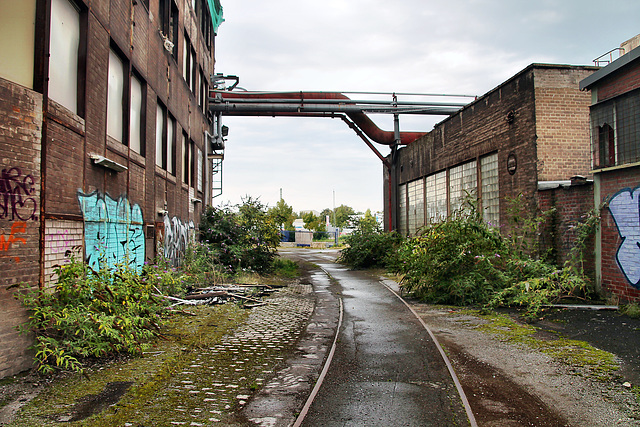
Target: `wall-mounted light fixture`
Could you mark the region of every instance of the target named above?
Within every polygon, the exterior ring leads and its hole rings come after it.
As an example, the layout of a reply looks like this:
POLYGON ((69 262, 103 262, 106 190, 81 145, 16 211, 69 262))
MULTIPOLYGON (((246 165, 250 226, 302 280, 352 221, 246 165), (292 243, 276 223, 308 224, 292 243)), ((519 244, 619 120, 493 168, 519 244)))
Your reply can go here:
POLYGON ((92 159, 94 164, 100 166, 110 169, 116 172, 120 172, 124 171, 128 169, 127 167, 116 162, 112 160, 108 159, 103 156, 95 154, 90 154, 90 158, 92 159))

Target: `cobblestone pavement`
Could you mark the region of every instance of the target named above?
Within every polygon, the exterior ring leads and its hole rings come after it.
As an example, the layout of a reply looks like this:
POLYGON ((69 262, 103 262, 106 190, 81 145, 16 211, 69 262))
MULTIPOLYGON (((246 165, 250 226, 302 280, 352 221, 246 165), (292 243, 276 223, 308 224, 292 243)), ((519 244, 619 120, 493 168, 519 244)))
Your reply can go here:
MULTIPOLYGON (((314 309, 313 291, 311 286, 302 284, 283 288, 268 300, 269 304, 251 309, 252 313, 243 325, 233 333, 225 337, 222 343, 210 348, 202 349, 187 368, 176 375, 163 398, 176 399, 176 394, 183 395, 185 404, 178 407, 174 419, 170 420, 166 425, 185 425, 192 426, 246 424, 241 420, 231 415, 234 411, 245 406, 253 391, 261 388, 284 363, 284 355, 290 352, 307 325, 308 320, 314 309)), ((297 378, 289 373, 279 376, 277 385, 295 385, 297 378)), ((276 387, 274 382, 267 387, 276 387)))

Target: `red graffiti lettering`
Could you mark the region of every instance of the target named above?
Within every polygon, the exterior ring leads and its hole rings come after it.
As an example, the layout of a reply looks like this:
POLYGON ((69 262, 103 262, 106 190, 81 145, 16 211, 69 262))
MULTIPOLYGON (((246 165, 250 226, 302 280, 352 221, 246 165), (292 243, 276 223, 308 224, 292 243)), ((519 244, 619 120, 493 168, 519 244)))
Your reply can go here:
MULTIPOLYGON (((0 252, 8 252, 14 242, 20 242, 26 245, 26 240, 20 237, 16 237, 16 234, 26 232, 26 222, 22 221, 17 221, 12 224, 10 235, 7 239, 4 234, 0 235, 0 252)), ((12 256, 16 262, 20 262, 20 258, 16 256, 12 256)))

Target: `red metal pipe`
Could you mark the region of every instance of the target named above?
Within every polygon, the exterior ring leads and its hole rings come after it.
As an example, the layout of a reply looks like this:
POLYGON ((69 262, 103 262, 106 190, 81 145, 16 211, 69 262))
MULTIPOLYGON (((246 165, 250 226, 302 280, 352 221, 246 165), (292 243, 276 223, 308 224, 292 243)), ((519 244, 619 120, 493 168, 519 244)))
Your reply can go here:
MULTIPOLYGON (((350 98, 340 93, 332 92, 283 92, 279 93, 259 92, 241 92, 221 91, 216 93, 220 95, 223 100, 242 99, 285 99, 298 100, 302 105, 307 100, 316 100, 323 99, 351 101, 350 98)), ((347 112, 346 115, 372 140, 378 143, 386 145, 392 145, 396 142, 394 132, 381 130, 365 113, 359 112, 347 112)), ((400 144, 407 145, 426 134, 426 132, 400 132, 400 144)), ((310 114, 302 112, 298 114, 288 112, 284 113, 277 112, 274 107, 274 112, 269 112, 268 115, 273 116, 285 115, 288 116, 297 115, 304 116, 310 114)), ((258 113, 253 113, 256 115, 265 115, 258 113)), ((241 115, 254 115, 245 113, 241 115)))

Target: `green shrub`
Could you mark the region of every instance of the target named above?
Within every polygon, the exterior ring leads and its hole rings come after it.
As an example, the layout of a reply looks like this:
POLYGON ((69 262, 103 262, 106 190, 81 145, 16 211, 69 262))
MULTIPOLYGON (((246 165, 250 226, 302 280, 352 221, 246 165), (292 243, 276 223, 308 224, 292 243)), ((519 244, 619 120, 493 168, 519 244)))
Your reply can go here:
POLYGON ((393 259, 403 238, 397 233, 382 233, 378 227, 368 226, 360 226, 351 234, 344 237, 344 242, 347 246, 341 252, 337 261, 343 263, 353 268, 363 268, 386 267, 393 263, 393 259))
POLYGON ((458 304, 486 303, 494 292, 506 286, 507 279, 504 272, 510 250, 498 232, 488 226, 475 214, 465 215, 461 214, 453 218, 425 228, 420 236, 406 240, 399 250, 399 261, 396 265, 395 272, 403 275, 401 285, 404 290, 425 301, 435 303, 458 304))
POLYGON ((58 283, 54 288, 43 292, 36 290, 24 290, 16 294, 29 311, 29 321, 21 326, 21 332, 35 333, 35 359, 38 371, 47 374, 57 369, 79 371, 83 369, 82 358, 103 357, 117 353, 141 354, 148 346, 147 341, 157 335, 163 304, 153 297, 154 286, 159 283, 158 277, 144 278, 129 268, 104 269, 96 273, 81 262, 73 262, 57 269, 58 283))
POLYGON ((264 205, 257 200, 248 197, 235 209, 229 206, 220 208, 208 207, 203 214, 201 219, 199 240, 207 246, 212 260, 222 266, 222 271, 229 274, 233 274, 241 270, 265 273, 271 268, 271 264, 276 255, 276 249, 280 241, 280 233, 279 228, 272 217, 268 216, 264 205))

